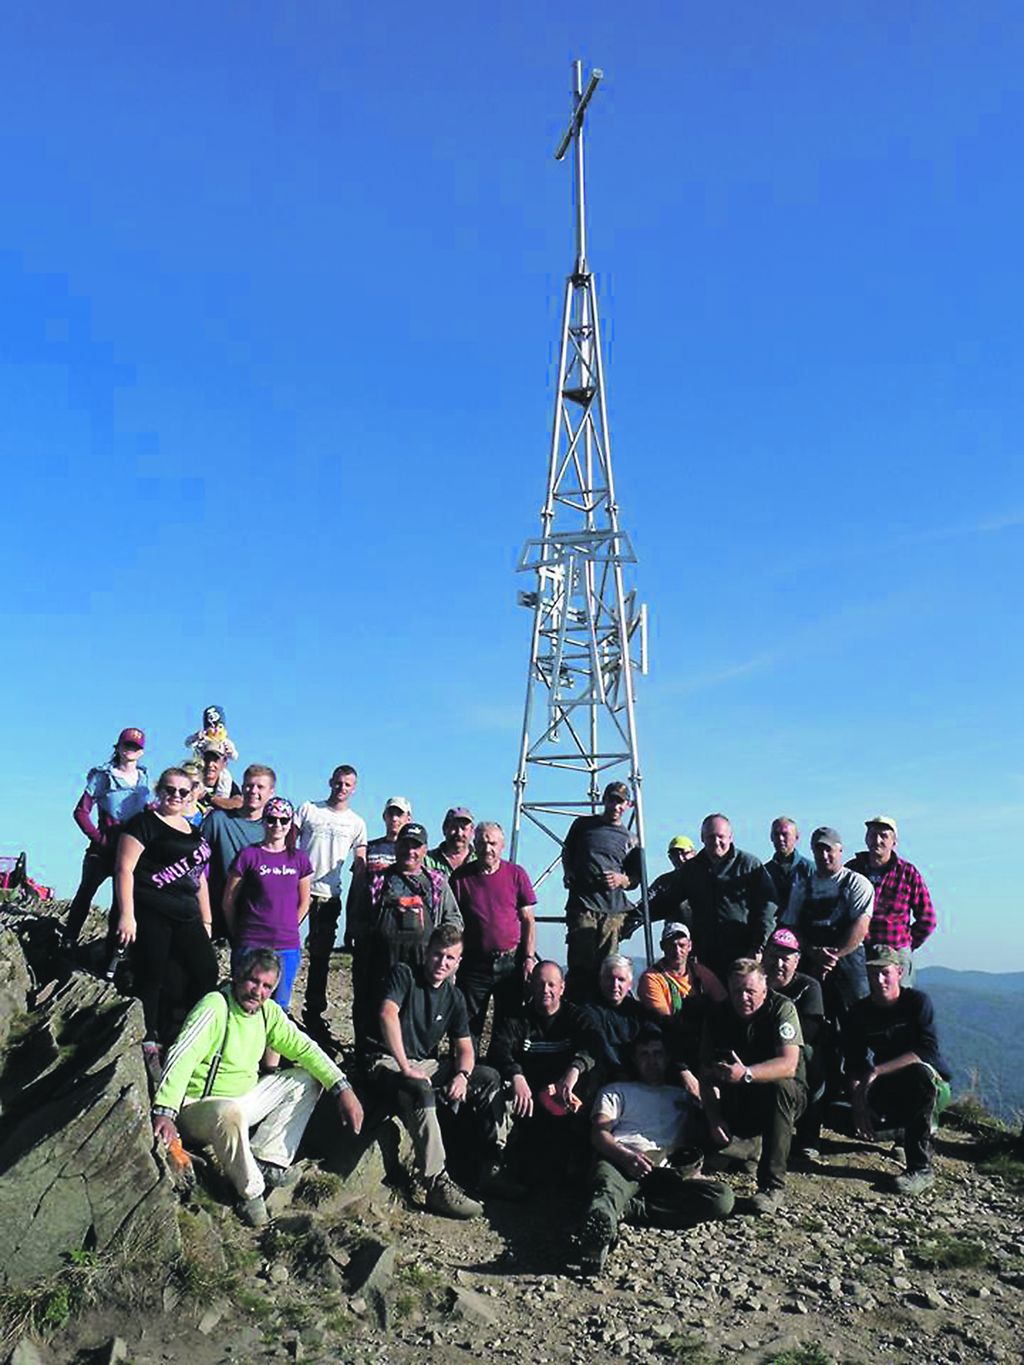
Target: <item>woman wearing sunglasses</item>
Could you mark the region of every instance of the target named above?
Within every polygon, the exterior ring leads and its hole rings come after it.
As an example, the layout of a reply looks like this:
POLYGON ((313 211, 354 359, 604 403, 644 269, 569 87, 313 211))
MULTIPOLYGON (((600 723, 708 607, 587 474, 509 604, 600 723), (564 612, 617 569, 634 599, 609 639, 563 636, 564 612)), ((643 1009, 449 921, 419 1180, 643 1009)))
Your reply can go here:
POLYGON ((217 986, 218 969, 210 937, 211 917, 206 875, 211 850, 200 830, 192 826, 183 813, 192 791, 192 778, 179 768, 168 768, 160 776, 155 807, 138 814, 125 824, 119 840, 115 881, 119 908, 117 939, 122 946, 133 945, 135 993, 141 1000, 145 1018, 144 1053, 153 1054, 159 1042, 169 1042, 172 1026, 168 1017, 173 1005, 188 1009, 199 997, 217 986), (179 990, 167 990, 172 961, 180 971, 184 986, 179 990))
MULTIPOLYGON (((294 808, 285 798, 272 796, 263 808, 264 841, 239 851, 230 867, 223 900, 224 915, 233 948, 233 959, 252 948, 271 948, 282 959, 282 969, 273 998, 287 1011, 301 955, 299 926, 308 913, 313 869, 307 854, 294 848, 294 808)), ((269 1054, 264 1063, 270 1067, 277 1063, 269 1054)))

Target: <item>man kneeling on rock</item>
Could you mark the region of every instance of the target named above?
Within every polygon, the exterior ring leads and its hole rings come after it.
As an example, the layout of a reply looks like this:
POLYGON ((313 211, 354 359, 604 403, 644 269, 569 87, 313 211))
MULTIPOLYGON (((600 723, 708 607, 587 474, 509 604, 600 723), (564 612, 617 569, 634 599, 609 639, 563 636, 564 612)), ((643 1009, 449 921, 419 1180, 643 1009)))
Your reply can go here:
POLYGON ((659 1027, 647 1023, 635 1039, 630 1050, 636 1079, 607 1085, 599 1094, 592 1113, 592 1144, 597 1154, 590 1203, 580 1236, 580 1260, 585 1274, 601 1272, 623 1216, 648 1227, 682 1228, 729 1215, 735 1199, 729 1186, 697 1174, 707 1126, 697 1100, 687 1090, 668 1084, 669 1058, 659 1027))
POLYGON ((446 1154, 437 1111, 437 1099, 456 1110, 465 1100, 477 1122, 484 1151, 482 1188, 486 1190, 492 1178, 497 1184, 501 1159, 498 1132, 500 1077, 487 1066, 476 1066, 466 1003, 454 980, 463 949, 461 928, 443 923, 430 934, 422 967, 399 962, 391 969, 379 1014, 379 1038, 368 1040, 370 1055, 369 1079, 374 1088, 396 1109, 413 1142, 418 1175, 426 1189, 425 1207, 436 1214, 464 1220, 482 1214, 482 1205, 467 1195, 451 1178, 446 1169, 446 1154), (449 1039, 450 1056, 439 1062, 438 1051, 442 1040, 449 1039))
POLYGON ((757 1171, 758 1190, 751 1204, 755 1215, 769 1214, 782 1206, 788 1159, 795 1123, 805 1108, 806 1096, 802 1033, 797 1010, 792 1001, 768 989, 764 968, 754 959, 739 959, 732 964, 727 981, 728 999, 713 1006, 707 1016, 701 1042, 701 1093, 713 1143, 725 1149, 734 1137, 761 1138, 761 1154, 757 1171))
POLYGON ((363 1122, 363 1108, 343 1073, 327 1054, 293 1023, 272 997, 281 973, 281 960, 276 952, 261 947, 241 954, 229 987, 208 993, 193 1007, 168 1055, 152 1108, 155 1137, 170 1145, 178 1136, 211 1146, 238 1196, 237 1211, 244 1222, 259 1227, 268 1221, 264 1192, 288 1183, 288 1171, 323 1087, 336 1097, 340 1119, 358 1134, 363 1122), (268 1047, 293 1063, 295 1067, 259 1077, 259 1064, 268 1047))
POLYGON ((913 1197, 934 1185, 931 1134, 939 1113, 950 1099, 949 1068, 940 1055, 931 1001, 924 992, 902 986, 903 960, 899 949, 883 945, 872 950, 867 961, 870 994, 851 1009, 846 1055, 855 1132, 860 1137, 874 1141, 877 1129, 902 1128, 907 1170, 895 1179, 896 1191, 913 1197))

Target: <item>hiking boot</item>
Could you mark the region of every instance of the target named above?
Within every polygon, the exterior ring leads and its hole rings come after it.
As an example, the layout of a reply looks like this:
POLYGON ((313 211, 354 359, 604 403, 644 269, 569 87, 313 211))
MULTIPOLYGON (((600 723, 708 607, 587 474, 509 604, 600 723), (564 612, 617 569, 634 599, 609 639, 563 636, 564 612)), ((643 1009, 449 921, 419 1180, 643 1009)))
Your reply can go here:
POLYGON ((297 1182, 300 1174, 299 1168, 295 1166, 285 1167, 256 1158, 256 1164, 264 1178, 265 1188, 265 1193, 270 1191, 287 1187, 297 1182))
POLYGON ((512 1180, 506 1173, 502 1162, 498 1160, 485 1164, 478 1185, 479 1193, 502 1199, 515 1200, 524 1200, 527 1196, 528 1192, 525 1186, 512 1180))
POLYGON ((598 1275, 603 1271, 611 1248, 614 1234, 611 1216, 602 1209, 594 1209, 588 1215, 582 1227, 579 1238, 580 1265, 584 1275, 598 1275))
POLYGON ((897 1192, 905 1196, 915 1197, 923 1193, 935 1184, 935 1173, 930 1167, 926 1167, 894 1177, 894 1184, 897 1192))
POLYGON ((425 1209, 441 1216, 457 1219, 470 1219, 483 1215, 483 1206, 469 1196, 451 1180, 446 1171, 442 1171, 431 1183, 426 1195, 425 1209))
POLYGON ((758 1190, 751 1200, 751 1209, 755 1216, 763 1216, 772 1214, 784 1208, 785 1199, 784 1190, 778 1187, 758 1190))
POLYGON ((263 1196, 255 1196, 247 1199, 241 1197, 236 1203, 235 1209, 240 1221, 249 1226, 255 1228, 265 1226, 269 1221, 269 1215, 263 1196))

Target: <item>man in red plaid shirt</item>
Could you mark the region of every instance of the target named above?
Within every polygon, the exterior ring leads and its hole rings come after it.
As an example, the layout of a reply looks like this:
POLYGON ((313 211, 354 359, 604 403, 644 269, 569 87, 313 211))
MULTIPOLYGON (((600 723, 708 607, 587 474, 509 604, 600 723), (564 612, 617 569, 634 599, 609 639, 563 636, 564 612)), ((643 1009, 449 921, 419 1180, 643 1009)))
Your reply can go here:
POLYGON ((914 974, 912 952, 920 947, 936 928, 936 916, 927 886, 916 867, 896 855, 898 828, 895 819, 886 815, 878 815, 866 821, 866 852, 859 853, 845 865, 866 876, 876 889, 873 912, 866 940, 869 949, 882 946, 898 949, 903 970, 903 985, 913 985, 914 974))

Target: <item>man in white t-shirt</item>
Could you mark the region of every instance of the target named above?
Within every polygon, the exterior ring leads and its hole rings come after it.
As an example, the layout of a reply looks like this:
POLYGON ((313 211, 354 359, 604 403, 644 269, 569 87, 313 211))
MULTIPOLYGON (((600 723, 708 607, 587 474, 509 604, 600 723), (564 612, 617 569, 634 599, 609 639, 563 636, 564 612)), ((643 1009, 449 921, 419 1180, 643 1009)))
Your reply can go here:
POLYGON ((348 806, 359 778, 354 767, 342 764, 335 769, 330 779, 330 796, 326 801, 302 803, 295 815, 298 845, 308 856, 313 868, 307 947, 309 960, 303 1019, 306 1028, 315 1036, 321 1037, 330 1032, 323 1017, 327 1007, 327 984, 330 960, 341 912, 342 878, 345 864, 351 852, 353 885, 359 890, 365 875, 367 831, 364 820, 348 806))
POLYGON ((600 1274, 624 1216, 648 1226, 680 1228, 728 1216, 735 1202, 729 1186, 699 1175, 700 1145, 706 1130, 699 1105, 689 1093, 669 1082, 669 1058, 660 1029, 650 1022, 632 1043, 631 1059, 637 1080, 616 1082, 600 1091, 592 1111, 592 1142, 597 1158, 593 1172, 590 1201, 579 1237, 580 1264, 585 1274, 600 1274))

